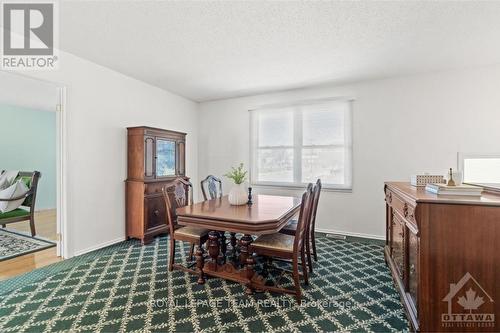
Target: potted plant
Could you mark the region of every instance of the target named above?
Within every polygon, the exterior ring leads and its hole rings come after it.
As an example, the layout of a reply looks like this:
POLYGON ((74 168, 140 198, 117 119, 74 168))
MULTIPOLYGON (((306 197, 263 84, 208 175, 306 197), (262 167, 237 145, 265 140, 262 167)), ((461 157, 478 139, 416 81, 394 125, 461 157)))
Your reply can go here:
POLYGON ((228 200, 231 205, 242 205, 247 203, 248 196, 244 184, 248 172, 243 170, 244 166, 241 162, 238 168, 232 167, 230 172, 226 173, 224 176, 234 181, 235 185, 231 189, 228 196, 228 200))

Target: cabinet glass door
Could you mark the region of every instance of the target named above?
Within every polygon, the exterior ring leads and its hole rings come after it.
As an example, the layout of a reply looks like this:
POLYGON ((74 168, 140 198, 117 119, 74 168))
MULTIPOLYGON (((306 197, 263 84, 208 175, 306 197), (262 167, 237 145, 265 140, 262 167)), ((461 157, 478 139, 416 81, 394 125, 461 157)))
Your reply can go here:
POLYGON ((176 175, 176 145, 175 141, 167 140, 158 138, 156 145, 156 176, 159 177, 173 176, 176 175))

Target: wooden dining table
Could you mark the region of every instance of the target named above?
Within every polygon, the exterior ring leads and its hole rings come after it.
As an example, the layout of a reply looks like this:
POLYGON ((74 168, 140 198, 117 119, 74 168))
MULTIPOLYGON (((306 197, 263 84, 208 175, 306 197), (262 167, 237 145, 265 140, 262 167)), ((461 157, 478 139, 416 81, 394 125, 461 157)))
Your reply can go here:
POLYGON ((253 254, 248 252, 248 247, 253 240, 252 235, 274 234, 280 231, 299 211, 301 202, 300 198, 288 196, 254 195, 251 204, 235 206, 230 204, 226 196, 182 207, 176 209, 177 223, 181 225, 206 228, 210 230, 207 245, 209 259, 205 261, 205 251, 202 246, 198 247, 196 253, 196 264, 199 284, 205 283, 205 275, 222 278, 241 283, 247 287, 245 292, 250 293, 254 290, 263 290, 267 289, 261 276, 255 272, 253 254), (227 248, 225 232, 230 232, 230 249, 227 248), (237 239, 236 234, 242 234, 241 239, 237 239))

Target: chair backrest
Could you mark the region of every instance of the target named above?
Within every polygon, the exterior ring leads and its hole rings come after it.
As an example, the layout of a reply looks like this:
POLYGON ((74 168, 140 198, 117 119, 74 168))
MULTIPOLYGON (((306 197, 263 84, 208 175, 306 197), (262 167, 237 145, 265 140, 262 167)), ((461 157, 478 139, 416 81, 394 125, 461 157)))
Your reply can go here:
POLYGON ((211 199, 219 198, 223 196, 222 187, 222 181, 218 178, 212 175, 208 175, 205 179, 201 181, 201 187, 203 196, 205 201, 211 199))
POLYGON ((313 194, 313 198, 311 215, 308 232, 311 234, 314 233, 315 229, 315 225, 317 209, 321 190, 322 186, 321 181, 322 180, 318 179, 315 186, 314 185, 313 194))
POLYGON ((295 235, 293 250, 294 256, 299 254, 303 246, 306 234, 307 228, 310 222, 312 208, 313 190, 313 185, 310 183, 302 196, 302 200, 299 214, 297 227, 295 235))
POLYGON ((188 181, 182 178, 176 178, 172 183, 166 186, 162 189, 163 197, 165 202, 166 208, 166 217, 169 228, 171 235, 173 235, 175 228, 177 224, 177 220, 176 209, 180 207, 186 206, 193 203, 193 195, 192 184, 188 181))
MULTIPOLYGON (((41 173, 38 171, 21 171, 18 173, 18 177, 29 177, 31 178, 29 186, 29 190, 28 195, 23 202, 22 205, 23 206, 30 208, 30 212, 34 213, 35 209, 36 199, 37 192, 39 179, 41 178, 41 173)), ((2 170, 0 173, 1 174, 7 170, 2 170)))

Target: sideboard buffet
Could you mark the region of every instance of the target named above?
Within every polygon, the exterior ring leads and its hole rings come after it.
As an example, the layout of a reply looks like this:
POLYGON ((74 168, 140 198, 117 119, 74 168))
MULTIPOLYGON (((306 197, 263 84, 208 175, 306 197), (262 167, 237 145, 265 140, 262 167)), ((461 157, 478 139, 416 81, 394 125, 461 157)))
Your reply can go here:
POLYGON ((482 197, 445 196, 432 194, 403 182, 386 182, 385 187, 386 215, 386 234, 385 257, 411 325, 412 330, 426 332, 449 331, 461 332, 476 331, 499 331, 500 303, 500 193, 484 192, 482 197))

